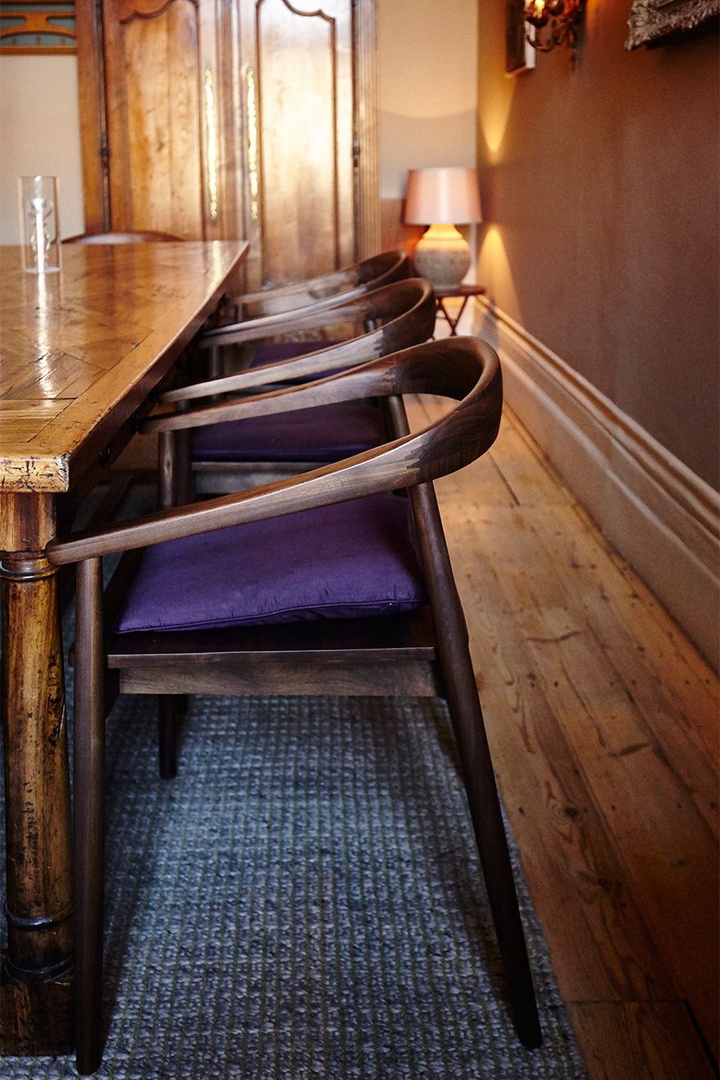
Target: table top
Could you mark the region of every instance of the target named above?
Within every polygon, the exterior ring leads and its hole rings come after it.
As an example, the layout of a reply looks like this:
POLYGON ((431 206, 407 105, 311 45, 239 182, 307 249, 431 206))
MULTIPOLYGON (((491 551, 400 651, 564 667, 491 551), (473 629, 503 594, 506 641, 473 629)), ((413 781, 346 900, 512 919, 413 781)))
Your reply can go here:
POLYGON ((75 470, 85 468, 103 445, 148 397, 227 291, 249 247, 244 241, 202 241, 106 245, 63 245, 63 269, 58 273, 35 275, 22 271, 19 247, 0 246, 0 491, 61 493, 71 487, 75 470))

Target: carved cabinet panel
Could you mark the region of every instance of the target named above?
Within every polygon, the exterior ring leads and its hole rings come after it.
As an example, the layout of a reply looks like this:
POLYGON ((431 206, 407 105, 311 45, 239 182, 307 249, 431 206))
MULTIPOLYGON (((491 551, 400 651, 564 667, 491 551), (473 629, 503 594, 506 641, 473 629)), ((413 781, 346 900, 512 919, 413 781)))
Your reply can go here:
POLYGON ((78 48, 86 222, 86 229, 157 230, 188 238, 247 238, 252 244, 247 269, 249 287, 322 273, 378 250, 379 240, 375 114, 375 0, 143 0, 77 0, 78 48))

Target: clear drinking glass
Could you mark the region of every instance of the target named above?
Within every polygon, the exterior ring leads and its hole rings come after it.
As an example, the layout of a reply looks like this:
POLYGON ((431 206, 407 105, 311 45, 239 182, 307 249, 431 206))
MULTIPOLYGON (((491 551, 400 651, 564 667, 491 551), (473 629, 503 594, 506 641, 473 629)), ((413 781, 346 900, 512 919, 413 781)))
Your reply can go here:
POLYGON ((61 250, 58 205, 58 177, 38 175, 19 177, 20 220, 23 267, 29 273, 55 272, 61 270, 61 250))

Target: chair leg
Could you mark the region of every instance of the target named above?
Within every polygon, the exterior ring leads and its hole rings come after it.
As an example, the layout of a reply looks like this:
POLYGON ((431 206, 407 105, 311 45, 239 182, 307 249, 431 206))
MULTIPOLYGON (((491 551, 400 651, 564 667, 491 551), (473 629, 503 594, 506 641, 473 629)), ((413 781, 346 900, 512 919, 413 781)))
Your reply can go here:
POLYGON ((177 730, 179 717, 185 708, 185 696, 172 694, 158 696, 158 738, 159 760, 159 773, 162 779, 173 779, 177 772, 177 730))
POLYGON ((73 785, 75 926, 75 1033, 77 1070, 82 1075, 89 1075, 99 1068, 102 1055, 102 991, 104 832, 103 802, 105 734, 101 602, 101 561, 96 559, 78 565, 74 737, 74 781, 73 785))
POLYGON ((411 490, 411 496, 417 503, 416 519, 425 525, 419 539, 436 626, 440 664, 466 792, 503 964, 508 981, 517 1032, 522 1043, 530 1049, 541 1045, 542 1037, 535 994, 509 852, 486 732, 469 651, 466 626, 450 563, 434 492, 431 485, 426 484, 411 490))
POLYGON ((461 670, 471 665, 464 663, 457 653, 449 672, 444 670, 451 716, 466 791, 503 963, 508 980, 518 1034, 523 1045, 533 1049, 543 1043, 535 994, 515 886, 513 873, 483 718, 473 675, 471 688, 466 671, 461 670))

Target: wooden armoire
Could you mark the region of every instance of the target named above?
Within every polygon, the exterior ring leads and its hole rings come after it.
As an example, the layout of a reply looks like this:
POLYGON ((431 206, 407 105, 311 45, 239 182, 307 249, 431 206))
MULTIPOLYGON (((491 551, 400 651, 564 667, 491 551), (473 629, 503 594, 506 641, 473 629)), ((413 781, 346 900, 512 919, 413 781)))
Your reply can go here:
POLYGON ((243 238, 250 241, 246 288, 255 288, 324 273, 379 251, 380 237, 377 174, 375 0, 76 0, 85 218, 87 230, 158 230, 189 239, 243 238))

